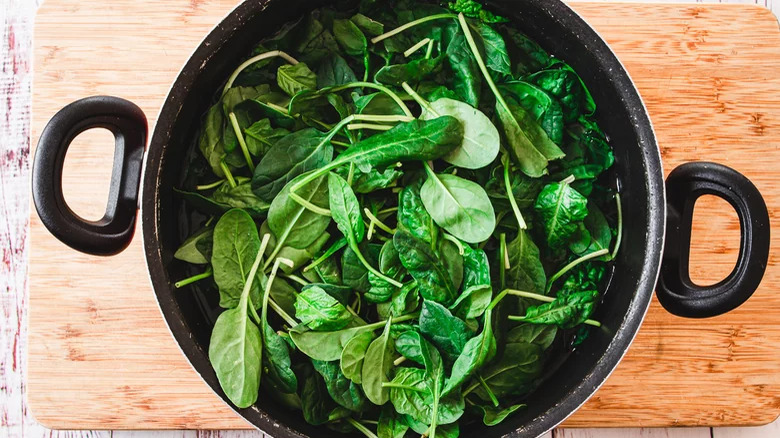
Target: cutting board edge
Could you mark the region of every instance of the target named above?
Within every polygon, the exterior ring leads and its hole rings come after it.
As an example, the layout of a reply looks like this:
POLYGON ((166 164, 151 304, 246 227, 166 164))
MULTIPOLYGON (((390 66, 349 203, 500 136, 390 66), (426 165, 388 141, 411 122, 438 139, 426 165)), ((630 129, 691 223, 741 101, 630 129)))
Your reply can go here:
MULTIPOLYGON (((683 3, 671 3, 674 4, 689 7, 698 7, 718 9, 719 8, 736 8, 757 7, 768 12, 772 15, 772 20, 776 23, 778 22, 778 18, 767 9, 765 7, 758 5, 746 5, 724 4, 710 4, 704 5, 702 4, 694 5, 683 3)), ((577 424, 576 415, 575 412, 575 417, 570 418, 570 421, 565 422, 563 426, 570 427, 621 427, 612 424, 601 426, 588 423, 585 426, 577 424), (569 426, 569 422, 573 422, 573 426, 569 426)), ((37 419, 42 419, 44 423, 48 421, 56 421, 56 416, 44 415, 34 417, 37 419)), ((577 2, 576 4, 568 3, 574 7, 581 5, 604 5, 603 3, 585 2, 577 2)), ((768 423, 775 419, 770 419, 765 422, 761 421, 756 423, 748 422, 736 424, 734 425, 760 425, 768 423)), ((44 399, 37 401, 30 406, 34 413, 39 407, 32 408, 33 405, 37 406, 37 402, 45 403, 44 399)), ((33 122, 32 131, 35 135, 34 139, 37 139, 36 125, 33 122)), ((120 427, 117 429, 131 429, 134 427, 120 427)), ((47 0, 43 4, 48 6, 49 1, 47 0)), ((668 425, 668 422, 664 422, 659 425, 668 425)), ((778 27, 779 35, 780 33, 780 24, 779 22, 778 27)), ((33 76, 33 82, 35 83, 36 76, 33 76)), ((38 17, 36 14, 36 27, 37 25, 38 17)), ((174 430, 180 426, 169 428, 174 430)), ((34 209, 32 209, 31 214, 35 214, 34 209)), ((644 425, 652 426, 654 425, 645 423, 644 425)), ((33 117, 33 121, 35 122, 37 118, 33 117)), ((35 106, 33 106, 33 112, 35 112, 35 106)), ((168 428, 159 430, 169 430, 168 428)))

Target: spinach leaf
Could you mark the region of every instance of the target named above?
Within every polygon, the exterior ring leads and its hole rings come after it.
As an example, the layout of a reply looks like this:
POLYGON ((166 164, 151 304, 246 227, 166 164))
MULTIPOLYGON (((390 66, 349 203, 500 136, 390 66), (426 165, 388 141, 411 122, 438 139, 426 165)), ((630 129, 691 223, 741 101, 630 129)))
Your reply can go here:
POLYGON ((306 368, 301 393, 302 410, 304 418, 309 424, 315 425, 320 425, 329 421, 331 412, 335 406, 328 393, 328 390, 324 380, 319 373, 314 372, 310 366, 306 368))
POLYGON ((377 428, 377 434, 378 438, 404 438, 409 427, 396 413, 392 406, 386 404, 382 409, 380 413, 377 428))
MULTIPOLYGON (((214 279, 219 288, 220 296, 220 306, 224 308, 234 308, 238 305, 245 286, 248 281, 248 277, 252 264, 259 250, 260 241, 255 223, 249 215, 243 210, 233 209, 224 214, 216 224, 213 235, 213 252, 211 262, 214 273, 214 279)), ((250 302, 257 303, 259 298, 259 291, 256 287, 252 289, 250 302)))
MULTIPOLYGON (((538 345, 527 343, 506 343, 503 354, 499 360, 493 362, 480 370, 479 375, 494 395, 500 398, 520 392, 528 386, 533 380, 537 378, 542 370, 543 360, 542 350, 538 345)), ((483 387, 478 385, 474 391, 477 396, 486 401, 490 401, 490 397, 483 387)))
POLYGON ((286 65, 280 66, 277 72, 277 81, 279 86, 285 93, 291 97, 304 90, 316 90, 317 84, 317 77, 315 73, 310 70, 306 63, 301 63, 294 65, 286 65))
POLYGON ((383 384, 389 382, 389 375, 393 365, 393 347, 390 335, 390 330, 391 320, 388 320, 382 335, 371 342, 366 352, 361 376, 362 386, 367 398, 373 403, 380 406, 386 403, 389 399, 389 390, 383 384))
POLYGON ((475 32, 471 32, 480 38, 481 45, 484 50, 484 60, 487 68, 498 74, 509 76, 512 75, 510 60, 507 48, 503 37, 495 30, 490 26, 480 21, 476 21, 470 20, 469 27, 475 32))
POLYGON ((374 338, 373 333, 369 331, 359 333, 355 336, 345 345, 340 358, 340 365, 342 373, 353 382, 358 384, 362 384, 362 372, 365 356, 368 348, 374 338))
POLYGON ((464 270, 463 291, 457 299, 450 307, 453 314, 464 320, 476 318, 480 316, 484 313, 491 301, 492 297, 489 262, 484 251, 480 249, 473 249, 467 245, 464 245, 464 254, 463 258, 464 270))
MULTIPOLYGON (((367 194, 394 186, 403 175, 403 171, 394 166, 386 168, 383 172, 373 167, 367 174, 355 168, 351 187, 354 192, 360 194, 367 194)), ((346 178, 349 172, 349 167, 340 167, 335 172, 343 178, 346 178)))
POLYGON ((485 10, 483 5, 474 0, 457 0, 454 2, 449 2, 449 8, 454 12, 459 12, 464 14, 465 16, 478 19, 486 23, 499 23, 508 21, 507 19, 496 15, 489 11, 485 10))
MULTIPOLYGON (((399 280, 405 275, 405 271, 392 240, 388 240, 383 246, 379 254, 379 271, 383 274, 394 279, 399 280)), ((380 303, 389 301, 397 288, 373 273, 369 271, 368 276, 371 287, 365 296, 369 302, 380 303)))
POLYGON ((595 104, 590 94, 580 78, 569 66, 563 63, 559 63, 556 67, 541 71, 533 74, 525 78, 525 80, 534 84, 558 98, 564 113, 564 121, 568 123, 576 120, 581 115, 591 115, 595 110, 595 104))
MULTIPOLYGON (((250 295, 262 257, 258 248, 254 252, 247 274, 249 279, 243 287, 236 307, 222 312, 218 318, 212 331, 209 347, 209 359, 216 373, 221 387, 227 396, 237 407, 244 408, 252 405, 257 400, 261 376, 262 342, 260 330, 248 317, 248 307, 254 305, 250 300, 250 295)), ((222 226, 232 224, 232 216, 225 221, 222 226)))
POLYGON ((462 397, 452 396, 440 399, 440 394, 436 394, 431 389, 436 383, 429 378, 427 371, 417 368, 402 367, 397 369, 397 373, 391 382, 390 399, 397 412, 412 417, 415 421, 429 425, 434 419, 434 410, 436 414, 436 425, 445 425, 453 423, 461 417, 465 408, 465 403, 462 397))
POLYGON ((403 265, 417 282, 420 293, 425 299, 448 304, 453 301, 457 293, 450 276, 435 253, 426 242, 403 230, 398 230, 393 237, 393 243, 403 265))
POLYGON ((535 118, 553 142, 560 145, 563 141, 563 131, 564 127, 563 112, 560 104, 543 90, 531 84, 521 81, 513 81, 502 84, 500 88, 508 98, 512 98, 535 118))
POLYGON ((442 159, 456 166, 469 169, 479 169, 492 163, 497 156, 500 146, 500 138, 498 130, 484 113, 469 105, 460 101, 446 98, 442 98, 430 103, 430 110, 426 110, 421 116, 421 120, 427 120, 444 115, 452 116, 459 120, 464 129, 463 143, 457 148, 448 154, 442 157, 442 159))
POLYGON ((425 208, 420 193, 421 184, 411 184, 403 188, 399 196, 399 203, 397 217, 399 228, 403 229, 416 238, 424 241, 430 243, 436 242, 438 229, 432 218, 425 208))
POLYGON ((254 157, 263 157, 273 145, 282 138, 290 134, 289 130, 282 128, 273 128, 270 119, 266 118, 254 123, 248 128, 244 132, 248 150, 254 157))
POLYGON ((193 264, 209 264, 212 251, 214 227, 205 227, 195 233, 184 241, 174 254, 174 258, 193 264))
POLYGON ((327 362, 314 360, 312 362, 315 370, 323 377, 328 392, 331 398, 339 405, 354 412, 359 412, 365 409, 366 399, 360 386, 356 384, 345 377, 342 373, 339 367, 338 361, 327 362))
POLYGON ((335 167, 347 163, 353 163, 362 171, 367 172, 373 167, 386 167, 398 162, 415 160, 424 161, 436 159, 448 153, 462 143, 462 127, 456 118, 444 116, 428 121, 421 121, 417 120, 396 125, 393 129, 370 137, 354 145, 341 154, 330 166, 335 167))
MULTIPOLYGON (((359 259, 355 252, 350 248, 346 248, 341 257, 342 269, 342 280, 344 284, 360 292, 368 292, 371 286, 369 278, 369 272, 359 259)), ((381 245, 368 244, 370 245, 363 245, 366 249, 363 253, 369 264, 376 265, 381 249, 381 245)))
POLYGON ((544 187, 538 197, 534 208, 543 226, 547 245, 552 249, 558 249, 567 245, 577 230, 581 221, 587 216, 587 199, 565 182, 550 183, 544 187))
POLYGON ((337 86, 357 82, 357 78, 354 72, 342 56, 334 54, 325 59, 320 65, 317 71, 317 87, 321 89, 324 88, 337 86))
POLYGON ((380 22, 374 20, 362 14, 358 13, 351 18, 351 21, 357 25, 365 34, 372 36, 376 36, 380 35, 384 33, 384 25, 380 22))
POLYGON ((346 237, 349 245, 355 253, 359 251, 357 246, 364 239, 365 231, 365 227, 362 216, 359 202, 356 196, 346 181, 335 173, 331 172, 328 176, 328 182, 330 206, 333 218, 342 234, 346 237))
POLYGON ((370 115, 403 115, 404 113, 397 103, 385 93, 377 93, 362 95, 353 94, 352 96, 355 106, 357 114, 370 115))
POLYGON ((459 252, 459 247, 450 240, 440 240, 438 254, 441 261, 449 275, 452 283, 455 290, 460 290, 464 274, 464 258, 459 252))
MULTIPOLYGON (((290 197, 290 187, 306 178, 309 174, 303 174, 290 181, 274 199, 271 204, 268 216, 269 227, 280 243, 298 249, 306 248, 318 239, 323 233, 330 223, 330 218, 311 211, 306 208, 290 197)), ((307 201, 321 208, 329 208, 327 178, 320 177, 302 187, 297 194, 307 201)))
POLYGON ((496 104, 496 112, 502 124, 509 147, 509 151, 518 164, 521 170, 528 176, 538 178, 547 173, 547 166, 549 161, 565 157, 563 151, 553 142, 535 119, 522 107, 508 103, 508 109, 500 104, 496 104))
POLYGON ((575 327, 580 324, 585 322, 593 312, 598 296, 598 291, 592 290, 574 292, 560 296, 550 303, 529 307, 523 320, 527 322, 537 324, 554 325, 566 329, 575 327))
POLYGON ((453 79, 454 91, 460 100, 476 108, 480 104, 482 85, 482 79, 477 62, 471 54, 469 46, 464 35, 456 30, 446 50, 446 55, 449 63, 454 75, 453 79))
POLYGON ((323 166, 331 161, 333 157, 333 148, 326 136, 315 129, 309 128, 288 135, 275 143, 256 167, 252 181, 252 191, 261 199, 267 202, 272 202, 286 184, 296 177, 306 172, 323 166))
POLYGON ((353 291, 350 287, 338 284, 318 283, 311 283, 306 285, 302 288, 302 292, 312 288, 317 288, 321 289, 344 306, 348 306, 350 297, 351 297, 353 291))
POLYGON ((297 391, 298 381, 296 375, 292 370, 290 356, 288 347, 285 341, 271 327, 266 321, 263 325, 262 339, 263 343, 263 369, 269 382, 276 391, 293 394, 297 391))
POLYGON ((518 410, 527 406, 526 404, 516 404, 505 408, 495 407, 491 405, 476 405, 476 408, 482 413, 483 419, 483 423, 488 426, 494 426, 499 424, 505 420, 510 415, 518 410))
POLYGON ((314 286, 302 291, 297 297, 295 304, 296 314, 296 318, 313 330, 326 331, 331 331, 338 330, 344 327, 352 320, 352 316, 347 310, 344 305, 324 291, 321 287, 314 286))
MULTIPOLYGON (((510 267, 507 273, 507 287, 514 289, 537 293, 544 293, 547 279, 540 257, 539 250, 526 231, 521 230, 515 239, 507 245, 508 258, 510 267)), ((498 260, 502 260, 501 256, 498 260)))
POLYGON ((374 77, 375 82, 398 86, 405 82, 416 82, 424 79, 436 73, 440 70, 442 58, 425 58, 415 59, 406 63, 385 66, 378 70, 374 77))
POLYGON ((483 365, 493 359, 496 353, 496 340, 493 334, 492 319, 492 310, 487 310, 485 314, 483 329, 480 335, 471 338, 464 346, 462 351, 453 364, 451 376, 447 381, 443 391, 444 396, 457 388, 458 388, 483 365))
POLYGON ((466 242, 473 243, 479 243, 488 239, 492 234, 496 225, 495 214, 491 203, 484 189, 478 184, 472 181, 449 174, 435 174, 428 168, 429 179, 422 186, 420 194, 426 209, 437 224, 454 236, 466 242))
POLYGON ((337 19, 333 21, 333 33, 336 40, 348 55, 357 56, 363 55, 366 50, 368 45, 366 37, 357 25, 349 19, 337 19))
POLYGON ((336 331, 325 332, 306 330, 299 328, 295 328, 290 331, 291 339, 299 350, 308 356, 313 359, 324 361, 332 361, 339 360, 345 345, 356 335, 366 330, 363 326, 346 328, 336 331))
POLYGON ((425 300, 423 304, 419 322, 420 330, 433 344, 437 346, 443 355, 450 360, 456 360, 473 334, 463 321, 453 315, 447 308, 436 302, 425 300))
POLYGON ((553 325, 544 325, 528 323, 524 323, 511 329, 506 336, 507 343, 529 343, 537 345, 545 350, 551 346, 557 334, 557 327, 553 325))
POLYGON ((270 207, 269 203, 259 198, 254 194, 250 183, 248 182, 232 187, 228 184, 224 184, 215 191, 212 196, 214 203, 232 208, 238 208, 243 209, 249 213, 252 217, 260 218, 264 217, 268 212, 270 207))

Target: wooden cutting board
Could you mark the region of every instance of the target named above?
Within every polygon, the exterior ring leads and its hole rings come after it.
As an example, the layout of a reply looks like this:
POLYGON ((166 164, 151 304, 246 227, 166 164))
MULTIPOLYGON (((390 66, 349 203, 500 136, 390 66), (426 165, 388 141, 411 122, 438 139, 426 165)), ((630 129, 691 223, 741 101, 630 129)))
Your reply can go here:
MULTIPOLYGON (((123 254, 108 259, 78 254, 51 238, 33 212, 31 219, 28 398, 35 417, 47 427, 73 429, 155 429, 188 428, 223 429, 248 427, 200 379, 182 355, 164 323, 147 278, 140 234, 123 254)), ((780 35, 776 19, 768 10, 754 6, 590 3, 572 5, 606 38, 635 79, 655 125, 667 172, 683 162, 711 159, 736 168, 753 180, 766 198, 773 221, 780 212, 780 35)), ((769 423, 780 414, 780 230, 774 229, 770 264, 761 287, 747 303, 730 314, 701 321, 671 316, 654 300, 644 325, 625 359, 596 395, 564 424, 568 427, 711 425, 755 425, 769 423)), ((113 0, 105 3, 80 0, 47 0, 37 13, 34 44, 33 145, 49 117, 64 105, 85 95, 106 94, 122 96, 140 104, 153 124, 171 83, 188 56, 206 34, 235 4, 237 0, 113 0)), ((732 270, 738 248, 739 225, 733 210, 723 201, 705 198, 696 206, 692 277, 702 284, 720 280, 732 270)), ((113 143, 108 135, 91 132, 80 137, 68 157, 65 173, 66 197, 76 211, 88 218, 101 217, 111 168, 113 143)))

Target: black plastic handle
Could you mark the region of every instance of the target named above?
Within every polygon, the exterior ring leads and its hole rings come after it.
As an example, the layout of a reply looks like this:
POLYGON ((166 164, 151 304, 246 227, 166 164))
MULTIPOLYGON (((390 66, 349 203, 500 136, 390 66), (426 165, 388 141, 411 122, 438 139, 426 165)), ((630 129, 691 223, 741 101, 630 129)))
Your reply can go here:
POLYGON ((139 185, 148 128, 146 118, 140 108, 128 101, 120 98, 107 96, 96 96, 78 100, 65 107, 53 116, 41 134, 35 154, 32 172, 32 187, 34 204, 42 222, 51 233, 65 244, 79 251, 96 255, 112 255, 120 252, 128 246, 133 236, 138 205, 139 185), (76 136, 90 128, 106 128, 115 135, 115 157, 106 212, 102 219, 95 221, 88 221, 75 214, 65 202, 62 187, 62 171, 67 150, 76 136))
POLYGON ((706 162, 695 162, 682 165, 674 170, 667 179, 666 184, 668 213, 667 220, 666 246, 657 293, 660 302, 670 313, 680 316, 696 318, 712 317, 728 312, 745 302, 755 291, 761 282, 768 261, 770 240, 769 216, 765 202, 758 190, 745 176, 730 168, 719 164, 706 162), (718 196, 731 204, 737 212, 741 228, 741 238, 739 256, 735 267, 731 274, 719 283, 709 286, 697 286, 691 281, 689 273, 689 259, 693 211, 696 200, 706 194, 718 196))

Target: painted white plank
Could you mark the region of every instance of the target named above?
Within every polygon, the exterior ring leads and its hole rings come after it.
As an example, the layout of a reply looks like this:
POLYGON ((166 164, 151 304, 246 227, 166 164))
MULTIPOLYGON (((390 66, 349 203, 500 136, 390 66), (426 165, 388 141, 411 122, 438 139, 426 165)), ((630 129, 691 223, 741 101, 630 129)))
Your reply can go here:
POLYGON ((712 436, 714 438, 776 438, 780 437, 780 418, 773 423, 762 427, 742 427, 714 428, 712 436))
POLYGON ((553 438, 710 438, 710 428, 690 428, 640 429, 559 429, 553 432, 553 438))

